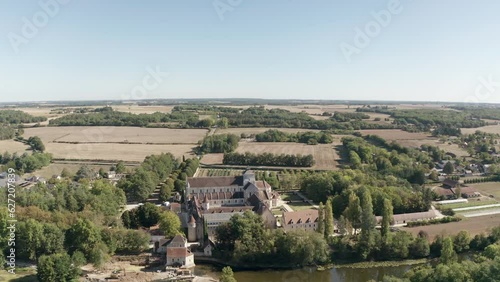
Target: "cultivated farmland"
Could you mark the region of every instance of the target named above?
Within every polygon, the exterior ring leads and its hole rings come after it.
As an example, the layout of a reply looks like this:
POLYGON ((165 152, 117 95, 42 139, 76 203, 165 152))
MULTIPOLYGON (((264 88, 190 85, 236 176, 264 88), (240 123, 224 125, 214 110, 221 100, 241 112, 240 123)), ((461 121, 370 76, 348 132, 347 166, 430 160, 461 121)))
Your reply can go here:
POLYGON ((432 240, 437 235, 443 234, 446 235, 453 235, 457 234, 460 230, 467 230, 471 236, 482 233, 486 233, 493 227, 500 225, 500 216, 496 215, 491 215, 468 218, 463 219, 462 221, 443 224, 430 225, 426 226, 421 226, 409 228, 406 227, 401 229, 412 232, 415 236, 422 230, 429 234, 429 239, 432 240))
POLYGON ((20 142, 17 142, 13 140, 0 140, 0 154, 2 154, 5 152, 23 154, 21 153, 27 152, 28 146, 20 142))
POLYGON ((69 143, 127 143, 150 144, 195 144, 205 136, 208 131, 204 129, 178 129, 156 128, 120 127, 109 127, 97 126, 93 127, 85 126, 80 127, 72 126, 67 127, 49 127, 29 128, 25 129, 24 136, 27 138, 31 136, 39 136, 44 143, 56 142, 69 143))
POLYGON ((94 160, 98 161, 102 160, 111 161, 116 161, 120 160, 132 162, 142 162, 147 155, 158 154, 170 152, 177 158, 194 156, 193 150, 196 145, 183 144, 185 145, 162 145, 140 144, 112 144, 108 143, 88 144, 51 143, 45 143, 46 150, 53 155, 54 158, 59 159, 82 160, 94 160))

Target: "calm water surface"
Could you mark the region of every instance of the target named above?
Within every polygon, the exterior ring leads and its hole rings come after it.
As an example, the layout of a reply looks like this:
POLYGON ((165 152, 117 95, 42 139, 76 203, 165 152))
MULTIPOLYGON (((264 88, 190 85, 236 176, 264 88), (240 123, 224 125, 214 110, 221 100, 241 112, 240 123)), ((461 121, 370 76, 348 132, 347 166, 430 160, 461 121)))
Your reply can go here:
MULTIPOLYGON (((309 282, 328 282, 332 281, 339 282, 361 282, 373 279, 380 282, 384 276, 395 276, 400 277, 413 266, 404 266, 390 266, 367 268, 335 268, 323 271, 318 271, 313 268, 308 268, 293 270, 275 270, 247 271, 235 272, 235 277, 238 282, 300 282, 304 281, 309 282)), ((219 274, 218 269, 202 265, 195 268, 195 274, 200 275, 208 275, 216 278, 219 274)))

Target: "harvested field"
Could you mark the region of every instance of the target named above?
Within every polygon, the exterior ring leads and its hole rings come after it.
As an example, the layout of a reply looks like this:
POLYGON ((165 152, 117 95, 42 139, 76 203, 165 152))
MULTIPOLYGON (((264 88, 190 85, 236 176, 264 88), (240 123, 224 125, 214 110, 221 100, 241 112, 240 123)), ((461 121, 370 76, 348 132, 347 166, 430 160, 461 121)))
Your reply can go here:
POLYGON ((128 143, 151 144, 197 144, 198 141, 203 139, 208 131, 204 129, 178 129, 156 128, 122 127, 82 126, 84 127, 69 126, 71 127, 49 127, 29 128, 25 129, 24 137, 39 136, 44 143, 54 142, 89 143, 128 143))
POLYGON ((23 143, 12 140, 0 140, 0 154, 3 154, 4 152, 15 153, 21 154, 27 151, 29 147, 24 144, 23 143))
POLYGON ((464 134, 472 134, 479 130, 480 131, 488 133, 499 134, 500 134, 500 125, 488 125, 490 126, 486 126, 475 128, 461 128, 461 132, 464 134))
POLYGON ((436 138, 433 138, 429 137, 428 139, 418 140, 397 140, 398 143, 404 146, 409 147, 418 148, 422 145, 426 144, 427 145, 437 146, 438 147, 446 152, 449 152, 454 154, 458 157, 464 157, 469 156, 469 155, 466 150, 463 149, 456 144, 451 143, 447 142, 444 143, 440 141, 436 138))
POLYGON ((209 165, 214 164, 222 164, 224 154, 222 153, 214 153, 210 154, 206 154, 202 157, 201 162, 201 163, 209 165))
POLYGON ((500 199, 500 182, 484 182, 486 183, 482 183, 470 184, 468 185, 474 188, 483 195, 487 196, 492 195, 497 199, 500 199))
POLYGON ((415 140, 432 139, 433 137, 425 133, 414 133, 405 131, 398 129, 383 129, 379 130, 373 129, 375 130, 369 129, 371 130, 356 130, 359 132, 363 134, 364 135, 377 135, 389 141, 408 140, 415 140))
POLYGON ((334 149, 334 144, 328 144, 310 145, 298 143, 262 142, 240 142, 236 152, 240 153, 251 152, 257 154, 267 153, 280 154, 290 154, 295 155, 299 154, 304 155, 312 154, 315 161, 314 169, 336 169, 339 157, 334 149))
POLYGON ((214 134, 234 134, 239 136, 243 133, 248 135, 253 134, 263 133, 264 132, 271 129, 274 129, 289 133, 305 132, 310 131, 318 132, 319 130, 310 129, 292 128, 229 128, 225 129, 217 129, 216 133, 214 134))
POLYGON ((466 218, 461 221, 442 224, 414 227, 410 228, 406 227, 400 229, 408 231, 412 233, 416 236, 421 229, 429 234, 429 239, 432 240, 437 235, 443 234, 446 235, 453 235, 457 234, 460 230, 465 230, 469 232, 471 236, 484 232, 488 232, 492 228, 500 225, 500 215, 489 215, 485 216, 481 216, 472 218, 466 218))
POLYGON ((190 157, 194 156, 193 150, 196 146, 187 144, 183 145, 163 145, 129 144, 79 144, 57 143, 45 143, 46 150, 52 154, 54 158, 59 159, 84 160, 98 160, 119 161, 117 160, 142 162, 147 155, 158 154, 170 152, 176 157, 180 158, 183 156, 190 157))

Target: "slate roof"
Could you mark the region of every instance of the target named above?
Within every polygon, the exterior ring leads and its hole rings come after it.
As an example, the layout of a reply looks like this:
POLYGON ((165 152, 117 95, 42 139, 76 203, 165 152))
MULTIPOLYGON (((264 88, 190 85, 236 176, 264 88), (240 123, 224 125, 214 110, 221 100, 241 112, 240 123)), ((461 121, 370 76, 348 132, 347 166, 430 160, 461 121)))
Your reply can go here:
POLYGON ((228 176, 224 177, 203 177, 187 178, 187 182, 189 183, 189 187, 192 188, 198 188, 217 187, 240 186, 244 185, 243 184, 243 177, 241 176, 228 176))

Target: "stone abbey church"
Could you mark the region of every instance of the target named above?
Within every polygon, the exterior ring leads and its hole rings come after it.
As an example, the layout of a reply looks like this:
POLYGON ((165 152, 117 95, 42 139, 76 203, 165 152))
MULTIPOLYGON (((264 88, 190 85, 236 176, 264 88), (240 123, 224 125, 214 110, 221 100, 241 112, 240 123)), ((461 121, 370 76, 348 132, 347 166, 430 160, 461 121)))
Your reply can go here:
POLYGON ((280 198, 278 192, 273 192, 270 185, 265 180, 256 180, 254 171, 248 170, 240 176, 208 177, 204 177, 188 178, 185 191, 186 207, 188 211, 188 241, 192 242, 197 241, 203 241, 205 232, 209 237, 214 237, 217 226, 229 221, 232 216, 236 214, 242 214, 246 211, 252 211, 262 216, 265 223, 272 227, 275 225, 275 219, 270 210, 278 205, 280 198))

